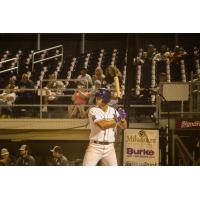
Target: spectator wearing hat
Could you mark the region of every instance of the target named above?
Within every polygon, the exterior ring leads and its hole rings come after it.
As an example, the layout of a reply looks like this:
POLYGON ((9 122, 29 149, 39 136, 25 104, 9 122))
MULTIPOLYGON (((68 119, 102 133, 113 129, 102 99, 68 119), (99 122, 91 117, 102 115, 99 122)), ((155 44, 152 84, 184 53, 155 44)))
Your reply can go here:
POLYGON ((80 75, 77 77, 78 81, 82 82, 83 81, 87 81, 89 87, 93 86, 92 85, 92 79, 90 75, 88 74, 87 73, 87 69, 85 68, 81 68, 80 75))
POLYGON ((34 157, 29 154, 29 149, 28 145, 24 144, 19 148, 19 150, 20 156, 18 158, 16 162, 16 165, 19 166, 35 166, 36 163, 34 157))
POLYGON ((67 158, 63 155, 63 151, 61 147, 59 146, 54 146, 54 148, 49 151, 53 153, 52 154, 51 158, 48 162, 47 165, 52 166, 68 166, 69 164, 69 162, 67 158))
POLYGON ((2 148, 1 151, 1 158, 3 159, 0 159, 0 165, 5 166, 14 166, 16 161, 15 160, 14 156, 10 155, 9 151, 5 148, 2 148))

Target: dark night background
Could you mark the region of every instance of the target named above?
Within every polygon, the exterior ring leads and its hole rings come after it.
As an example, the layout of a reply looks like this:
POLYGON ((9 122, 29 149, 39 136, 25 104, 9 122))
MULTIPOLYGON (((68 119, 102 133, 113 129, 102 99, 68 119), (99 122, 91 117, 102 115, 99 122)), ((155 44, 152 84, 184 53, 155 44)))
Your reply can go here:
MULTIPOLYGON (((178 34, 170 33, 138 33, 133 35, 135 35, 137 47, 146 49, 148 44, 153 43, 158 51, 161 45, 166 44, 172 50, 176 44, 183 46, 187 50, 191 50, 195 46, 199 46, 200 40, 200 33, 182 33, 178 34)), ((118 49, 122 49, 126 48, 127 44, 127 34, 123 33, 86 33, 85 36, 86 41, 85 44, 85 52, 93 51, 93 50, 102 48, 109 49, 117 48, 118 49)), ((81 34, 77 33, 73 34, 74 33, 68 33, 64 34, 54 33, 51 34, 47 33, 41 33, 41 49, 43 49, 57 45, 64 44, 64 51, 65 55, 76 55, 80 53, 80 48, 81 34)), ((33 33, 29 34, 18 33, 16 34, 0 33, 0 52, 1 52, 7 49, 13 50, 22 49, 30 50, 31 49, 36 49, 37 34, 33 33)))

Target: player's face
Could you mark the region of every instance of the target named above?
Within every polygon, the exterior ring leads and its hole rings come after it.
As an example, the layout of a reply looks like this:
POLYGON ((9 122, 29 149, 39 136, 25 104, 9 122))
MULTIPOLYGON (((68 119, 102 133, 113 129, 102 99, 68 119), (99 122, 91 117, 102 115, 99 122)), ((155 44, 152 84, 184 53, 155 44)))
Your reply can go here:
POLYGON ((96 105, 101 106, 103 103, 102 98, 98 97, 96 97, 96 105))

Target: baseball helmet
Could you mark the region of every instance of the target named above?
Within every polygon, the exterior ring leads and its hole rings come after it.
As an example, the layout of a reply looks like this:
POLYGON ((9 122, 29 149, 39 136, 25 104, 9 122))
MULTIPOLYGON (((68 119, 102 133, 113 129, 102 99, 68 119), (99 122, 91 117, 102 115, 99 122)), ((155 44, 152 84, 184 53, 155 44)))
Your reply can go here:
POLYGON ((95 94, 95 97, 99 97, 103 99, 104 103, 106 103, 106 104, 110 102, 111 95, 110 91, 105 88, 100 88, 100 90, 99 88, 95 94))

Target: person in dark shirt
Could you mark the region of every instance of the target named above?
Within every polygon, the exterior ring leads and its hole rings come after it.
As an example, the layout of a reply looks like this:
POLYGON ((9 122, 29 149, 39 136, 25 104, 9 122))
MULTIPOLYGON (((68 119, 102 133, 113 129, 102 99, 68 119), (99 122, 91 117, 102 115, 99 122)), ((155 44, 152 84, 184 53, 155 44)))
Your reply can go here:
POLYGON ((2 148, 1 151, 1 158, 3 159, 0 159, 0 166, 14 166, 16 161, 14 156, 10 155, 9 151, 5 148, 2 148))
POLYGON ((32 80, 30 80, 28 73, 24 73, 22 76, 22 78, 20 82, 19 83, 18 99, 17 103, 22 104, 27 104, 32 103, 33 96, 31 95, 33 95, 33 91, 27 91, 23 89, 34 89, 34 84, 32 80))
MULTIPOLYGON (((35 94, 34 91, 28 91, 25 89, 34 89, 34 84, 32 80, 30 80, 30 77, 28 73, 24 73, 22 76, 22 78, 18 85, 19 87, 17 94, 18 98, 17 98, 15 103, 18 104, 33 104, 35 96, 33 95, 35 94)), ((16 114, 19 115, 21 114, 21 111, 30 111, 30 113, 32 112, 32 108, 30 107, 21 107, 14 110, 16 110, 16 114)))
POLYGON ((63 151, 61 147, 60 146, 56 146, 51 150, 49 151, 52 152, 52 156, 48 162, 47 165, 52 166, 68 166, 69 164, 69 162, 67 158, 63 155, 63 151))
POLYGON ((23 90, 24 89, 29 89, 34 88, 34 84, 32 80, 31 81, 29 76, 28 73, 24 73, 22 76, 22 78, 20 82, 19 83, 19 88, 23 90))
POLYGON ((29 154, 29 149, 28 145, 24 144, 25 145, 21 145, 21 147, 19 149, 20 155, 17 160, 16 163, 17 166, 34 166, 36 163, 34 157, 29 154))

